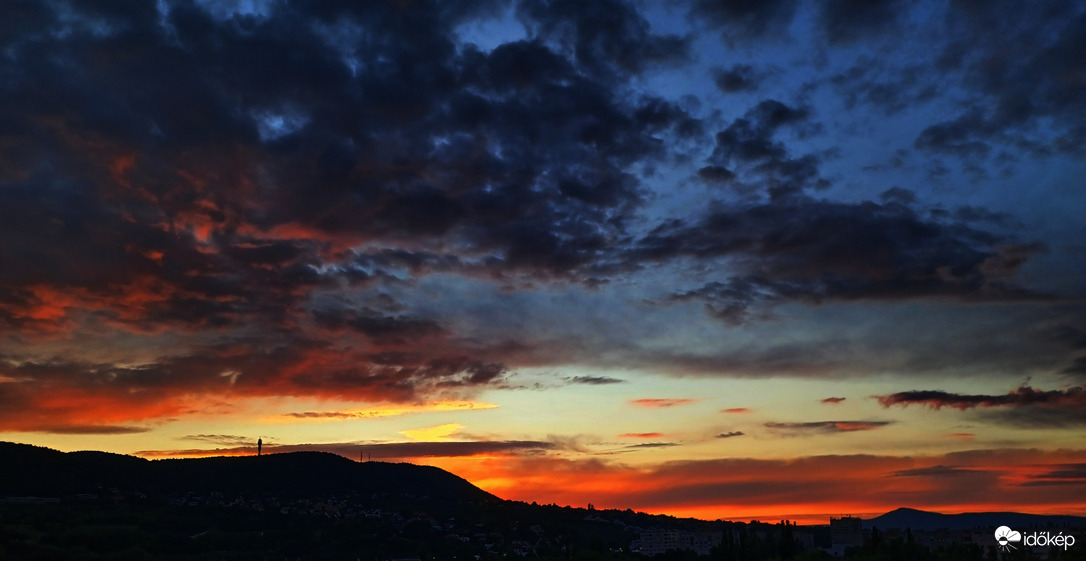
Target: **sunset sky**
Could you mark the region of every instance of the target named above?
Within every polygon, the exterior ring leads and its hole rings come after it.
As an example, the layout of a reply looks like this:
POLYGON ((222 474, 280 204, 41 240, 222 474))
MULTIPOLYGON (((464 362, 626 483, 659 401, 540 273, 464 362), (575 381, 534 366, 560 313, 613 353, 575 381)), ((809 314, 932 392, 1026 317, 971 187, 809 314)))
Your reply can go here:
POLYGON ((0 439, 66 450, 97 449, 152 458, 252 453, 309 450, 441 466, 504 498, 578 506, 615 507, 706 518, 823 521, 831 514, 875 515, 902 506, 949 512, 996 510, 1086 515, 1086 22, 1086 3, 999 1, 581 1, 8 1, 0 9, 0 439))

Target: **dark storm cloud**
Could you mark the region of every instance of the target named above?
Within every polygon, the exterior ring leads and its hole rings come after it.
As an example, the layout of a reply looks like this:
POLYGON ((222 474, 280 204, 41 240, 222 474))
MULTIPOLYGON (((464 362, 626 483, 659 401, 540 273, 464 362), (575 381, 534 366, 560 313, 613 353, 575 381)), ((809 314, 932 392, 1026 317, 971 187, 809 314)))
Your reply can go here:
MULTIPOLYGON (((822 119, 805 97, 759 100, 733 121, 700 120, 689 100, 674 102, 643 91, 652 71, 691 61, 691 37, 658 34, 632 3, 565 1, 516 5, 525 36, 493 47, 463 43, 463 24, 506 14, 508 2, 273 3, 247 16, 213 3, 76 4, 24 3, 7 10, 0 26, 0 286, 0 327, 25 354, 0 363, 0 402, 12 407, 0 416, 12 426, 61 426, 64 419, 94 419, 77 406, 80 392, 131 411, 132 419, 110 419, 111 424, 199 410, 197 401, 211 395, 286 395, 402 400, 496 385, 531 341, 485 347, 441 312, 452 297, 442 292, 424 313, 410 306, 425 275, 453 284, 468 276, 507 287, 570 282, 596 290, 628 273, 691 263, 705 274, 659 298, 662 303, 699 302, 718 319, 738 323, 766 317, 781 302, 948 297, 969 301, 1033 298, 1010 280, 1041 247, 983 229, 1009 226, 981 207, 928 213, 911 190, 892 188, 879 204, 818 200, 809 193, 830 185, 820 169, 833 148, 807 154, 790 149, 792 139, 814 140, 822 119), (650 178, 656 165, 683 163, 720 196, 690 215, 660 223, 652 202, 669 195, 650 178), (78 360, 30 347, 37 339, 75 340, 125 338, 108 359, 78 360), (144 349, 153 335, 172 348, 169 353, 144 349), (243 341, 208 347, 206 340, 243 341)), ((823 373, 841 365, 822 348, 782 345, 725 358, 658 352, 645 363, 696 369, 823 373)), ((793 2, 696 1, 690 15, 732 40, 750 40, 785 34, 797 8, 793 2)), ((895 23, 892 6, 837 3, 821 7, 819 25, 837 42, 858 41, 895 23)), ((969 154, 999 128, 991 114, 933 125, 917 142, 922 150, 969 154)), ((723 60, 717 74, 702 73, 725 92, 756 92, 767 75, 748 65, 723 60)), ((926 96, 919 84, 895 100, 874 92, 890 83, 889 71, 856 76, 873 84, 862 97, 894 107, 926 96)), ((566 379, 573 384, 616 383, 614 378, 588 376, 566 379)))
POLYGON ((735 173, 725 167, 717 165, 711 165, 700 168, 697 173, 698 178, 709 183, 728 183, 736 177, 735 173))
POLYGON ((1054 390, 1042 391, 1024 385, 1004 395, 960 394, 932 390, 900 392, 876 397, 885 408, 895 405, 907 406, 914 404, 926 405, 934 409, 939 409, 945 406, 963 410, 979 407, 1014 407, 1040 404, 1063 405, 1086 405, 1086 390, 1081 387, 1075 387, 1064 390, 1054 390))
MULTIPOLYGON (((169 237, 170 230, 193 220, 221 235, 240 229, 259 234, 287 226, 313 235, 424 238, 453 234, 463 240, 466 250, 499 253, 512 266, 537 266, 562 271, 590 260, 608 235, 620 234, 621 215, 641 201, 637 182, 621 169, 631 161, 660 152, 656 135, 689 118, 677 108, 650 98, 631 102, 614 91, 624 73, 682 56, 686 45, 680 38, 651 36, 644 18, 623 4, 571 3, 567 6, 523 6, 521 17, 548 41, 534 39, 502 45, 490 53, 454 48, 453 26, 473 12, 423 4, 403 11, 382 3, 365 6, 322 6, 309 13, 294 5, 273 6, 268 14, 219 20, 195 6, 171 4, 162 27, 154 10, 130 21, 107 21, 111 34, 37 35, 11 45, 17 65, 4 93, 21 111, 4 115, 21 125, 6 128, 8 142, 28 152, 4 168, 4 179, 26 189, 31 209, 78 213, 98 225, 106 222, 90 213, 121 207, 116 223, 134 219, 141 231, 124 237, 138 242, 169 237), (85 69, 79 77, 67 72, 69 65, 85 69), (147 57, 117 56, 121 52, 145 52, 147 57), (62 192, 40 192, 43 181, 62 192), (614 68, 604 76, 597 71, 602 63, 614 68)), ((248 266, 313 254, 286 240, 254 239, 251 247, 221 253, 248 266)))
POLYGON ((331 329, 352 329, 378 342, 395 343, 417 342, 429 337, 446 333, 436 321, 406 317, 384 315, 370 309, 354 310, 339 308, 314 311, 314 317, 319 325, 331 329))
POLYGON ((932 390, 900 392, 876 397, 885 408, 896 405, 906 406, 914 404, 925 405, 933 409, 949 407, 964 411, 978 409, 973 415, 978 419, 986 422, 1028 429, 1070 429, 1086 426, 1086 388, 1074 387, 1064 390, 1040 390, 1024 386, 1002 395, 960 394, 932 390))
POLYGON ((1082 326, 1070 323, 1061 323, 1054 326, 1048 326, 1044 331, 1044 336, 1068 348, 1078 350, 1086 350, 1086 330, 1082 326))
POLYGON ((726 93, 730 93, 753 90, 757 89, 758 83, 760 76, 751 65, 742 64, 738 64, 726 69, 718 68, 714 70, 713 78, 715 83, 720 90, 726 93))
POLYGON ((809 109, 802 107, 793 107, 779 101, 770 99, 761 102, 716 134, 714 151, 708 161, 710 165, 699 170, 699 178, 711 180, 731 179, 738 172, 743 172, 743 179, 749 182, 762 184, 765 191, 775 198, 782 198, 809 188, 822 188, 828 186, 827 182, 819 176, 819 159, 816 155, 791 156, 787 147, 776 136, 781 129, 787 128, 802 136, 813 134, 821 127, 811 120, 809 109))
POLYGON ((895 23, 900 9, 898 0, 833 0, 820 3, 821 11, 819 21, 823 32, 830 44, 847 43, 876 36, 891 27, 895 23))
POLYGON ((632 363, 648 366, 654 366, 685 375, 723 375, 742 377, 762 377, 786 375, 804 377, 816 377, 829 376, 846 372, 845 350, 834 343, 820 342, 800 343, 791 342, 770 344, 764 347, 746 346, 738 349, 717 353, 689 353, 656 351, 636 353, 632 363))
POLYGON ((798 3, 782 0, 770 0, 753 2, 748 0, 695 0, 691 5, 690 16, 693 20, 706 23, 713 28, 720 29, 725 39, 730 42, 764 38, 770 35, 779 35, 786 31, 798 3))
POLYGON ((778 297, 771 287, 764 287, 758 279, 731 278, 726 282, 711 282, 697 289, 672 295, 669 299, 674 302, 693 300, 705 302, 706 311, 715 318, 730 324, 737 325, 749 321, 769 318, 768 314, 763 310, 777 301, 778 297))
POLYGON ((1086 356, 1076 358, 1072 364, 1063 370, 1064 373, 1079 376, 1086 376, 1086 356))
POLYGON ((910 205, 917 202, 917 197, 914 191, 897 187, 893 187, 883 192, 879 195, 879 199, 885 203, 894 203, 904 205, 910 205))
POLYGON ((862 103, 871 105, 880 109, 886 115, 895 114, 932 99, 938 95, 940 91, 937 79, 927 65, 912 65, 902 68, 890 67, 880 63, 879 59, 865 56, 859 58, 855 64, 830 78, 830 82, 844 102, 847 108, 852 109, 862 103))
POLYGON ((397 270, 402 269, 408 271, 414 275, 420 275, 432 272, 439 272, 460 270, 467 269, 470 265, 457 255, 393 248, 386 248, 377 251, 367 252, 354 251, 351 265, 367 270, 378 272, 387 269, 397 270))
POLYGON ((964 158, 987 156, 992 149, 988 143, 977 139, 987 134, 985 130, 988 126, 979 113, 973 113, 963 115, 956 120, 933 125, 923 130, 915 141, 915 147, 953 155, 964 158))
POLYGON ((572 384, 595 385, 607 385, 625 383, 627 380, 604 376, 574 376, 576 377, 567 378, 567 381, 572 384))
POLYGON ((893 0, 873 2, 842 0, 820 3, 816 23, 825 43, 844 56, 855 56, 855 62, 828 80, 849 109, 861 103, 878 109, 888 115, 923 107, 950 87, 961 90, 954 110, 930 123, 916 136, 914 147, 929 154, 943 154, 964 160, 975 173, 986 169, 980 163, 991 160, 1004 165, 1022 155, 1046 156, 1079 152, 1086 136, 1086 103, 1081 95, 1086 60, 1081 54, 1086 43, 1086 10, 1074 3, 1049 3, 1039 7, 1010 1, 986 2, 963 0, 940 5, 911 4, 893 0), (847 50, 860 45, 874 52, 857 55, 847 50), (919 51, 909 48, 920 42, 931 46, 919 51), (912 22, 918 16, 924 17, 923 25, 912 22))
POLYGON ((278 322, 289 307, 298 303, 301 290, 326 282, 311 266, 316 262, 314 244, 307 242, 263 241, 225 234, 217 239, 221 253, 202 252, 192 235, 155 221, 165 219, 156 212, 141 218, 113 205, 109 198, 95 197, 91 185, 62 185, 41 176, 46 185, 36 185, 33 176, 28 183, 7 185, 0 192, 0 237, 9 241, 0 247, 0 258, 5 264, 0 276, 0 321, 30 328, 56 318, 40 312, 58 300, 74 299, 71 308, 85 308, 107 320, 139 330, 167 324, 196 327, 229 325, 247 317, 259 316, 278 322))
POLYGON ((533 33, 544 36, 561 38, 572 50, 575 63, 595 72, 641 73, 648 65, 678 62, 687 58, 687 38, 672 35, 658 36, 649 34, 649 22, 629 4, 616 0, 602 0, 594 2, 583 2, 576 0, 559 0, 548 2, 527 2, 517 5, 518 15, 526 22, 533 33))
MULTIPOLYGON (((631 75, 688 58, 686 37, 653 34, 644 16, 621 2, 522 4, 516 13, 530 35, 487 51, 458 41, 460 24, 504 12, 503 2, 274 4, 247 16, 184 2, 132 6, 27 4, 5 11, 0 46, 0 258, 0 325, 26 335, 121 330, 143 334, 238 330, 253 341, 239 350, 186 348, 135 367, 43 357, 16 357, 4 370, 23 382, 3 385, 4 401, 23 411, 39 391, 139 394, 144 399, 229 391, 318 395, 333 392, 411 400, 420 392, 475 387, 500 379, 506 366, 474 349, 458 348, 439 321, 398 310, 329 307, 315 293, 383 284, 404 285, 426 273, 455 272, 489 278, 518 274, 602 283, 586 275, 626 237, 627 226, 647 194, 630 167, 668 157, 665 139, 701 136, 701 122, 673 103, 636 91, 627 84, 631 75), (366 344, 339 348, 326 341, 354 337, 366 344), (410 350, 399 348, 423 340, 436 345, 410 350)), ((66 405, 56 415, 79 416, 66 405)))
POLYGON ((771 431, 790 436, 800 436, 808 434, 840 434, 861 431, 875 430, 893 424, 893 421, 850 420, 852 421, 826 421, 804 422, 768 422, 763 425, 771 431))
POLYGON ((1041 297, 1007 282, 1038 246, 1020 246, 966 222, 925 215, 898 203, 842 203, 795 196, 789 200, 750 205, 715 205, 700 221, 689 223, 677 220, 661 225, 639 241, 634 253, 639 260, 662 260, 683 257, 702 259, 728 258, 735 276, 671 295, 670 301, 703 301, 712 315, 733 325, 766 317, 767 309, 782 301, 800 301, 814 304, 835 300, 880 299, 890 300, 940 296, 971 300, 1031 299, 1041 297))
POLYGON ((1082 54, 1086 45, 1086 12, 1076 3, 1052 3, 1034 6, 1013 2, 978 2, 965 0, 951 3, 946 23, 949 41, 938 56, 942 71, 961 76, 963 85, 971 95, 959 116, 929 127, 917 140, 917 147, 967 158, 984 156, 991 141, 1010 142, 1019 149, 1043 155, 1055 152, 1079 152, 1086 136, 1086 101, 1080 93, 1086 84, 1086 59, 1082 54), (1038 143, 1034 141, 1040 119, 1049 119, 1054 142, 1038 143), (1005 48, 1013 43, 1013 51, 1005 48))

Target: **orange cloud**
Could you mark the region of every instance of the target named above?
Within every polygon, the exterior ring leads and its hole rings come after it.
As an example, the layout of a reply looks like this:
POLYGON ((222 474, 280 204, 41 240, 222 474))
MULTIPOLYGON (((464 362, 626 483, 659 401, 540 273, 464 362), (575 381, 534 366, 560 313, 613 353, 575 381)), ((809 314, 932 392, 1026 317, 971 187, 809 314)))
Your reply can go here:
POLYGON ((348 412, 302 412, 298 418, 372 417, 426 410, 460 410, 495 407, 466 399, 477 389, 502 376, 503 366, 443 353, 452 351, 436 345, 425 354, 412 352, 376 353, 370 347, 356 350, 298 338, 271 348, 248 343, 228 343, 185 349, 186 353, 129 363, 67 361, 59 359, 19 360, 9 357, 0 357, 0 428, 0 430, 30 430, 88 424, 119 424, 208 412, 208 403, 240 403, 249 398, 284 396, 404 405, 388 407, 382 406, 348 412), (441 398, 427 405, 411 405, 432 396, 441 398))
POLYGON ((0 431, 45 432, 59 434, 125 434, 148 431, 148 427, 132 425, 133 422, 157 421, 181 415, 204 413, 222 413, 223 403, 216 398, 179 395, 168 397, 161 392, 150 391, 128 394, 59 387, 40 392, 27 392, 28 382, 13 382, 0 384, 0 399, 8 404, 0 415, 0 431))
POLYGON ((729 408, 721 411, 721 412, 731 414, 742 414, 751 412, 752 410, 748 408, 729 408))
POLYGON ((637 407, 652 408, 665 408, 690 404, 698 401, 697 399, 683 398, 643 398, 629 400, 629 403, 637 407))

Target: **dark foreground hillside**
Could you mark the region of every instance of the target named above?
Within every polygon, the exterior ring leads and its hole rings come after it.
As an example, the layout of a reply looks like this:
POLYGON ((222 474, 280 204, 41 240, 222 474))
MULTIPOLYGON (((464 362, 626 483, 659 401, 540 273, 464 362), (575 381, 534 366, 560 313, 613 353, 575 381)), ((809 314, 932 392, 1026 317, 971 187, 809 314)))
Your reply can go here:
POLYGON ((583 509, 503 501, 452 474, 433 467, 373 462, 359 463, 331 454, 305 452, 248 457, 154 460, 97 452, 63 452, 32 446, 0 442, 0 560, 256 560, 260 559, 339 560, 501 561, 526 557, 541 559, 600 558, 606 553, 633 559, 627 548, 642 526, 707 523, 612 510, 607 521, 583 509))
POLYGON ((290 496, 337 492, 406 494, 452 500, 484 501, 497 499, 459 477, 434 467, 376 462, 355 462, 334 454, 318 452, 299 452, 259 456, 148 460, 131 456, 92 451, 64 453, 55 450, 22 444, 0 443, 0 465, 3 472, 0 478, 0 496, 60 496, 89 493, 105 488, 121 489, 156 495, 180 492, 259 493, 290 496))
MULTIPOLYGON (((501 500, 440 469, 405 464, 361 463, 325 453, 272 454, 267 456, 154 461, 103 452, 64 453, 34 446, 0 443, 0 561, 288 560, 547 561, 828 561, 832 537, 829 527, 800 527, 784 522, 711 522, 618 510, 595 510, 501 500)), ((853 561, 972 561, 1046 558, 1067 561, 1086 561, 1086 524, 1072 517, 1009 517, 1015 513, 981 513, 949 516, 904 508, 866 522, 862 545, 844 550, 844 557, 853 561), (999 519, 1066 531, 1085 539, 1069 550, 1033 551, 1024 547, 1004 554, 997 551, 990 530, 974 531, 997 514, 999 519), (951 523, 974 530, 950 531, 951 523)))

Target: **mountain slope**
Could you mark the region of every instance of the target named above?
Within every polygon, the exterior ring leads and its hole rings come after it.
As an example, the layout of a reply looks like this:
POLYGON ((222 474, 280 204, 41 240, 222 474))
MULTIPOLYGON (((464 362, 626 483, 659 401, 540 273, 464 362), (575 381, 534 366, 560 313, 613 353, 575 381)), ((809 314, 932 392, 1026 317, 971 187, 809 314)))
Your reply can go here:
POLYGON ((260 456, 152 460, 101 452, 63 452, 24 444, 0 443, 0 496, 19 496, 24 495, 55 496, 94 491, 101 488, 137 489, 145 493, 197 492, 301 494, 320 492, 341 492, 401 494, 432 497, 436 499, 480 501, 495 500, 493 496, 452 474, 435 467, 377 462, 359 463, 334 454, 319 452, 298 452, 260 456))

